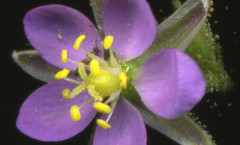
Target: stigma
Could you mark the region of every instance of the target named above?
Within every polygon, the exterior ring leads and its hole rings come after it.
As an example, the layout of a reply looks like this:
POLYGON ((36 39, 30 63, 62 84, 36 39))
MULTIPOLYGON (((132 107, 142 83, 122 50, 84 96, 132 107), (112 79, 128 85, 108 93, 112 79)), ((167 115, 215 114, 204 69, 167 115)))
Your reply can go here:
MULTIPOLYGON (((87 50, 83 44, 83 47, 89 59, 90 57, 90 63, 77 62, 68 57, 66 48, 61 51, 61 62, 65 64, 69 59, 69 63, 75 63, 78 69, 76 70, 79 75, 80 79, 73 79, 68 77, 71 71, 65 68, 55 74, 55 79, 59 80, 64 79, 71 82, 76 84, 77 86, 71 90, 67 88, 63 89, 61 93, 64 99, 73 99, 86 90, 91 97, 83 103, 81 104, 72 105, 70 109, 70 115, 73 121, 78 122, 81 118, 81 108, 88 104, 92 104, 92 107, 99 113, 104 114, 108 114, 107 120, 97 119, 96 122, 99 126, 105 129, 110 129, 111 125, 108 123, 114 111, 117 102, 120 96, 122 89, 126 89, 128 80, 126 73, 126 71, 122 69, 121 65, 111 49, 112 44, 115 37, 109 35, 104 38, 102 45, 104 50, 110 51, 109 59, 106 60, 102 57, 89 52, 87 50)), ((73 48, 74 50, 78 50, 83 41, 86 39, 86 35, 81 35, 76 38, 73 48)), ((101 50, 101 48, 98 49, 101 50)))

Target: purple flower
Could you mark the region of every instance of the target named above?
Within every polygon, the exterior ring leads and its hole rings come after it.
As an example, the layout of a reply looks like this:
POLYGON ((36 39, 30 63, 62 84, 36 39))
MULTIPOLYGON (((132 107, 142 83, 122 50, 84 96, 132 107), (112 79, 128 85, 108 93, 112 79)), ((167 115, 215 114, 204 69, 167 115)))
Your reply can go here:
MULTIPOLYGON (((129 69, 126 65, 126 62, 140 56, 149 48, 155 38, 156 30, 155 20, 149 6, 145 0, 110 0, 104 1, 103 8, 102 23, 104 32, 106 36, 101 45, 101 38, 94 25, 81 13, 71 8, 60 5, 49 5, 36 8, 28 12, 24 19, 25 33, 30 42, 33 46, 46 61, 53 65, 65 69, 56 74, 56 79, 61 79, 49 83, 38 89, 29 96, 22 106, 17 121, 17 126, 21 132, 33 138, 43 141, 59 141, 67 139, 81 132, 93 119, 97 112, 103 113, 101 119, 97 119, 98 126, 97 126, 93 142, 94 145, 109 145, 113 144, 118 145, 146 145, 146 131, 143 120, 137 109, 124 98, 120 94, 122 90, 126 89, 128 82, 134 85, 144 104, 154 113, 166 119, 173 119, 180 116, 194 107, 201 99, 205 92, 205 80, 198 66, 193 59, 182 52, 173 48, 162 50, 151 56, 147 60, 140 68, 136 78, 132 81, 126 74, 129 69), (102 53, 110 51, 110 59, 104 60, 103 54, 99 56, 94 55, 91 53, 96 47, 100 49, 102 53), (80 76, 66 77, 71 69, 73 71, 77 69, 80 76), (90 59, 90 64, 81 62, 85 62, 90 59)), ((127 98, 131 96, 123 96, 127 98)))

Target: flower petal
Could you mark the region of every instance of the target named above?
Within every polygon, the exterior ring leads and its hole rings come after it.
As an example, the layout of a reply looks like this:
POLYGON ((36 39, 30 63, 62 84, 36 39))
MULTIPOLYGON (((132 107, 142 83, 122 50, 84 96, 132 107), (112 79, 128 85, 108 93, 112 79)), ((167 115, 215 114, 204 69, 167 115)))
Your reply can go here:
MULTIPOLYGON (((111 124, 112 128, 105 130, 103 129, 99 126, 97 126, 96 131, 94 136, 93 145, 146 145, 147 138, 146 137, 146 131, 144 123, 142 118, 140 114, 136 108, 131 104, 125 100, 121 98, 118 102, 113 114, 109 122, 111 124)), ((105 115, 101 118, 105 119, 107 115, 105 115)))
POLYGON ((71 83, 64 81, 53 81, 38 89, 29 96, 23 104, 20 111, 17 121, 17 126, 20 131, 29 136, 35 139, 43 141, 58 141, 67 139, 77 134, 83 130, 89 124, 96 114, 96 111, 92 107, 92 103, 85 106, 80 110, 82 118, 77 122, 75 122, 71 119, 70 112, 71 105, 80 105, 89 98, 89 94, 83 93, 74 99, 63 99, 61 93, 63 89, 67 88, 72 89, 75 85, 71 83))
POLYGON ((149 58, 143 65, 140 69, 137 77, 135 82, 136 88, 141 97, 144 104, 153 112, 161 117, 169 119, 173 119, 178 117, 193 108, 202 98, 205 92, 206 87, 206 83, 203 75, 200 69, 193 59, 184 53, 176 49, 167 49, 160 51, 149 58))
POLYGON ((110 35, 114 36, 114 41, 112 46, 119 57, 124 60, 130 60, 141 55, 142 53, 146 51, 153 41, 155 37, 156 31, 156 21, 146 0, 113 0, 109 1, 104 1, 103 10, 103 26, 105 35, 110 35))
POLYGON ((81 43, 86 46, 89 51, 92 51, 95 46, 96 46, 96 42, 100 42, 101 39, 93 23, 86 17, 83 14, 72 8, 60 5, 49 5, 45 6, 38 7, 30 11, 25 15, 24 20, 24 26, 26 35, 28 39, 32 45, 46 61, 58 67, 63 68, 67 68, 73 70, 78 67, 73 63, 69 62, 65 64, 61 63, 61 49, 68 49, 68 58, 73 60, 80 61, 85 58, 85 53, 81 44, 79 51, 73 50, 73 46, 77 37, 81 34, 86 34, 86 39, 81 43))

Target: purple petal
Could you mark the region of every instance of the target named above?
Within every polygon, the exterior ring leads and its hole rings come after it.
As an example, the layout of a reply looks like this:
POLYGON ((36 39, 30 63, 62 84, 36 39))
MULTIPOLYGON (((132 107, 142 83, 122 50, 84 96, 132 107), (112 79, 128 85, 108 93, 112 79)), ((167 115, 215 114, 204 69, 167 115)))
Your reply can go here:
POLYGON ((58 141, 67 139, 77 134, 87 127, 87 126, 92 120, 96 114, 96 111, 92 108, 92 104, 89 104, 83 107, 80 111, 82 116, 79 122, 75 122, 71 120, 70 113, 70 109, 71 105, 80 105, 89 98, 89 95, 85 93, 80 94, 74 99, 63 99, 61 95, 61 91, 66 88, 72 89, 75 85, 66 81, 53 81, 38 89, 29 96, 23 104, 21 108, 17 121, 17 126, 20 131, 29 136, 35 139, 43 141, 58 141))
MULTIPOLYGON (((93 145, 146 145, 147 138, 146 137, 146 131, 144 123, 142 118, 140 114, 136 108, 131 104, 125 100, 124 99, 120 99, 109 122, 112 127, 112 128, 106 130, 101 128, 102 127, 98 126, 97 127, 94 137, 93 145)), ((106 116, 105 114, 102 118, 106 119, 107 114, 106 116)))
POLYGON ((156 31, 156 22, 149 5, 146 0, 105 0, 103 7, 103 26, 105 35, 110 35, 114 36, 114 41, 112 46, 119 57, 124 60, 129 60, 139 56, 149 48, 155 37, 156 31))
POLYGON ((153 112, 161 117, 169 119, 173 119, 178 117, 193 108, 202 98, 205 93, 206 83, 203 75, 200 69, 193 59, 184 53, 176 49, 167 49, 160 51, 149 58, 143 65, 140 69, 137 78, 135 82, 136 88, 141 97, 144 104, 153 112))
POLYGON ((65 64, 61 63, 61 49, 68 49, 68 58, 78 61, 80 61, 85 58, 85 53, 81 46, 86 46, 89 51, 92 51, 94 46, 96 46, 96 42, 100 42, 101 39, 93 23, 86 17, 83 14, 72 8, 60 5, 49 5, 38 7, 30 11, 25 15, 24 20, 24 26, 26 35, 28 39, 31 44, 40 54, 46 61, 58 67, 63 68, 67 68, 73 70, 78 67, 74 64, 70 62, 65 64), (76 38, 81 34, 85 34, 86 38, 83 42, 78 51, 74 50, 73 48, 76 38), (58 38, 58 34, 61 34, 62 38, 58 38))

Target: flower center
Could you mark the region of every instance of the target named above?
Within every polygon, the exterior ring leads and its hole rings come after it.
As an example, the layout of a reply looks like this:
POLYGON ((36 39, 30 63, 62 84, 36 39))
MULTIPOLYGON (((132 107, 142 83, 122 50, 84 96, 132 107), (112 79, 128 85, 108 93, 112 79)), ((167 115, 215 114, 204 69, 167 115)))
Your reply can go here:
POLYGON ((92 85, 94 86, 96 90, 102 97, 106 97, 111 95, 113 93, 120 89, 120 81, 118 76, 109 72, 105 70, 101 70, 99 75, 97 76, 96 76, 92 74, 89 75, 89 80, 88 78, 87 84, 92 85))
MULTIPOLYGON (((110 57, 106 60, 89 52, 82 44, 82 46, 87 54, 87 57, 91 59, 90 64, 84 64, 83 62, 79 62, 72 60, 67 57, 67 49, 62 50, 61 56, 62 60, 62 63, 67 63, 68 61, 74 63, 79 67, 77 71, 81 77, 82 81, 72 79, 67 77, 71 71, 64 69, 56 73, 55 77, 57 80, 64 79, 78 85, 73 89, 71 91, 67 88, 62 91, 62 95, 64 99, 74 99, 78 95, 86 89, 91 96, 90 99, 85 102, 79 106, 77 105, 72 105, 70 110, 70 114, 73 121, 78 121, 82 118, 80 112, 81 108, 90 103, 93 103, 93 107, 100 113, 109 114, 105 121, 101 119, 97 119, 97 124, 101 126, 102 128, 106 129, 111 128, 111 125, 107 123, 110 119, 116 104, 120 96, 122 89, 126 89, 127 85, 127 78, 126 73, 122 71, 121 66, 115 57, 112 50, 110 49, 113 41, 113 36, 107 35, 102 43, 104 49, 110 52, 110 57)), ((73 47, 75 51, 78 51, 79 47, 86 37, 85 35, 80 35, 76 40, 73 47)))

